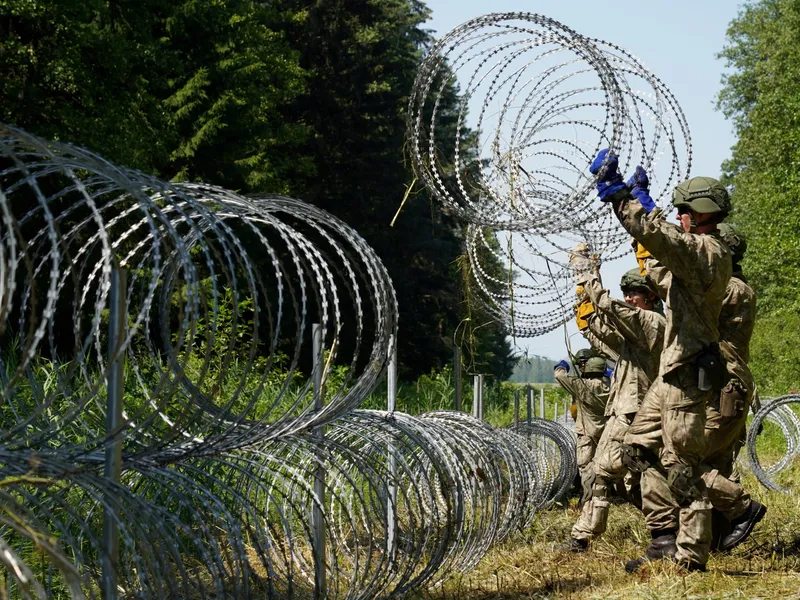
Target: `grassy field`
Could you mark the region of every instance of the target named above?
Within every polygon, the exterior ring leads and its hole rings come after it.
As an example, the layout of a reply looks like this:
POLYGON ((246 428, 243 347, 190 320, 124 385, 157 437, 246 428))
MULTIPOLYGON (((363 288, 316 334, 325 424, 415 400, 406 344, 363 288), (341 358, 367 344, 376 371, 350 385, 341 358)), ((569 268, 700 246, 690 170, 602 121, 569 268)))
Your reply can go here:
POLYGON ((766 491, 751 475, 745 474, 743 481, 754 497, 769 506, 768 513, 747 542, 729 554, 713 554, 706 573, 686 574, 662 560, 634 575, 625 574, 623 565, 626 560, 639 556, 649 540, 641 514, 631 506, 612 506, 608 532, 584 554, 554 552, 554 547, 566 539, 579 514, 574 499, 567 506, 557 506, 539 514, 532 528, 491 549, 475 570, 468 574, 454 577, 438 588, 429 590, 423 597, 431 599, 511 600, 533 598, 571 599, 608 598, 628 599, 707 598, 800 598, 800 496, 788 496, 766 491))
MULTIPOLYGON (((640 556, 650 539, 642 514, 630 505, 612 506, 607 533, 594 543, 586 554, 574 554, 555 551, 555 547, 566 540, 579 514, 576 499, 539 513, 530 529, 519 533, 491 549, 475 570, 467 574, 453 576, 441 586, 429 590, 421 596, 429 600, 465 599, 488 600, 547 599, 655 599, 746 598, 751 599, 800 598, 800 463, 778 475, 775 480, 797 493, 790 495, 767 491, 744 466, 742 482, 753 498, 767 505, 769 511, 746 543, 727 554, 713 554, 708 565, 708 572, 687 574, 665 561, 660 561, 631 576, 624 571, 624 561, 640 556)), ((777 427, 767 423, 758 443, 759 456, 765 466, 786 452, 786 442, 777 427)), ((509 419, 507 411, 498 411, 491 415, 499 426, 509 419)))

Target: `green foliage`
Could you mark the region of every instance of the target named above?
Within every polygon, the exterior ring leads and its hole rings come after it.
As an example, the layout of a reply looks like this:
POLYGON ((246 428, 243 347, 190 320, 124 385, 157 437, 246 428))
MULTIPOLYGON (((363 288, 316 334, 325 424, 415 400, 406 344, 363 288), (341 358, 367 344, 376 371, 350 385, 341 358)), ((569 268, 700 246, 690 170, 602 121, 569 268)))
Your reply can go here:
POLYGON ((250 0, 211 3, 203 0, 119 0, 115 2, 55 0, 9 0, 0 4, 0 33, 4 40, 4 51, 0 55, 0 107, 2 119, 47 137, 84 145, 117 162, 170 178, 207 181, 237 189, 288 190, 287 180, 297 172, 305 173, 306 163, 288 155, 308 135, 306 126, 288 118, 283 110, 304 88, 304 74, 299 66, 297 52, 288 46, 281 31, 299 14, 279 12, 269 4, 250 0))
MULTIPOLYGON (((114 161, 169 179, 204 181, 243 192, 284 193, 309 201, 335 214, 359 231, 384 261, 399 293, 401 314, 399 344, 401 376, 410 380, 447 364, 451 360, 453 333, 468 317, 469 341, 463 344, 466 365, 504 380, 511 373, 512 361, 505 331, 462 291, 456 261, 463 249, 464 227, 434 207, 424 191, 415 187, 393 227, 389 225, 414 177, 403 149, 408 98, 421 56, 433 39, 422 27, 430 11, 418 0, 372 0, 354 5, 343 0, 311 3, 299 0, 211 2, 207 0, 7 0, 0 3, 0 81, 0 118, 42 136, 83 145, 114 161)), ((455 127, 458 92, 451 83, 438 107, 444 121, 455 127)), ((354 340, 342 340, 343 355, 354 340)), ((461 159, 468 165, 472 157, 465 151, 461 159)), ((464 131, 465 148, 471 133, 464 131)))
POLYGON ((783 393, 797 386, 800 349, 782 341, 795 330, 800 301, 796 286, 800 280, 800 218, 797 203, 800 192, 800 47, 800 3, 793 0, 759 0, 745 5, 728 29, 728 44, 721 53, 730 71, 723 77, 723 87, 718 99, 718 106, 733 123, 737 137, 731 157, 723 166, 725 181, 733 187, 734 219, 747 236, 748 250, 743 263, 745 274, 758 294, 758 317, 752 351, 753 366, 759 386, 775 393, 783 393))
POLYGON ((793 333, 800 330, 800 315, 792 311, 778 311, 772 314, 762 315, 757 321, 751 345, 751 366, 761 394, 772 395, 783 395, 787 393, 796 393, 800 387, 800 356, 798 356, 797 343, 793 333))

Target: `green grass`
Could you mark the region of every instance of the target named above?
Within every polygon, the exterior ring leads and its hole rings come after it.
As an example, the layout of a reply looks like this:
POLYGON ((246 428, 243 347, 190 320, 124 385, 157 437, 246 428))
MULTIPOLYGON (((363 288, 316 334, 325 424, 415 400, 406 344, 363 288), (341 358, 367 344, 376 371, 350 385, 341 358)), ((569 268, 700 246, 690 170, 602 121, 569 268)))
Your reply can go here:
POLYGON ((640 555, 649 539, 641 513, 630 506, 612 506, 608 531, 584 554, 554 552, 554 547, 566 540, 579 514, 574 499, 569 505, 553 508, 540 514, 530 529, 491 549, 473 572, 452 577, 443 586, 429 590, 420 596, 427 599, 451 599, 504 600, 538 598, 577 600, 595 598, 642 599, 695 598, 800 598, 800 496, 787 496, 765 491, 750 474, 746 473, 742 481, 753 496, 769 506, 769 512, 746 543, 728 555, 712 554, 707 573, 685 574, 671 564, 658 562, 634 575, 626 574, 623 567, 625 561, 640 555))
MULTIPOLYGON (((743 485, 755 499, 767 505, 768 513, 747 542, 729 554, 713 554, 708 565, 708 572, 687 574, 669 563, 658 561, 632 576, 624 572, 624 561, 641 555, 649 539, 642 514, 632 506, 611 506, 608 531, 583 554, 555 552, 556 546, 566 541, 579 514, 575 500, 540 513, 530 528, 491 548, 474 571, 464 574, 455 574, 442 585, 418 595, 427 600, 470 599, 482 600, 561 599, 575 600, 608 598, 617 599, 774 598, 800 598, 800 460, 777 476, 778 482, 796 491, 793 496, 767 491, 743 465, 743 485)), ((767 424, 758 441, 759 456, 763 464, 770 464, 785 451, 786 444, 778 427, 767 424)))

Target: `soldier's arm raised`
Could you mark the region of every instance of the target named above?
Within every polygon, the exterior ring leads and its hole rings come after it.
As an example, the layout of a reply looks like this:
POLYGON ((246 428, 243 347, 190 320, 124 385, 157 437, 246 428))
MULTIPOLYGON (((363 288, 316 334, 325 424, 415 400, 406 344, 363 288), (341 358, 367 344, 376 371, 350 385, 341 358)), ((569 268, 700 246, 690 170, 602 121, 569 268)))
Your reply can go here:
POLYGON ((640 310, 624 302, 611 297, 609 291, 602 286, 598 276, 594 273, 589 273, 581 284, 588 295, 600 317, 618 332, 620 336, 630 343, 637 346, 647 348, 648 344, 640 316, 640 310))
POLYGON ((585 337, 592 347, 616 361, 622 351, 624 340, 618 331, 611 326, 600 316, 596 314, 590 318, 588 328, 582 331, 585 337))

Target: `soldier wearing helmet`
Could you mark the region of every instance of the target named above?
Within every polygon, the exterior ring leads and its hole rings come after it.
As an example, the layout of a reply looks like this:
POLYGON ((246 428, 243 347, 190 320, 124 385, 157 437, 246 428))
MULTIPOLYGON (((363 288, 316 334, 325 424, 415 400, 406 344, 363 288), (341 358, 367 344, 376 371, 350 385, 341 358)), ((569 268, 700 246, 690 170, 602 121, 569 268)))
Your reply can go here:
POLYGON ((555 364, 554 375, 559 385, 570 393, 577 407, 577 418, 575 428, 577 439, 577 462, 583 490, 582 503, 587 499, 593 478, 591 462, 605 423, 605 410, 608 399, 609 387, 605 375, 606 364, 604 358, 592 354, 584 363, 579 377, 569 375, 570 367, 566 360, 555 364))
POLYGON ((617 157, 603 150, 593 162, 590 171, 598 176, 597 188, 601 200, 610 202, 623 227, 669 271, 668 283, 664 291, 667 305, 665 339, 657 377, 650 388, 625 438, 626 445, 659 454, 659 464, 646 467, 642 475, 643 508, 653 499, 658 505, 658 494, 665 489, 673 496, 672 500, 679 510, 677 530, 650 530, 653 540, 642 558, 628 563, 626 570, 636 570, 648 559, 671 558, 688 570, 704 570, 710 548, 712 507, 700 468, 706 453, 705 440, 706 406, 725 384, 727 373, 717 342, 719 338, 718 322, 732 269, 731 252, 720 236, 717 227, 731 209, 729 193, 716 179, 698 176, 679 184, 673 192, 673 204, 678 210, 679 228, 669 223, 659 209, 646 210, 635 191, 647 188, 647 175, 641 167, 637 167, 630 190, 617 172, 617 157), (652 414, 660 414, 661 438, 653 445, 652 414), (667 486, 661 486, 665 473, 667 486))
POLYGON ((718 225, 719 233, 732 252, 733 275, 728 283, 719 322, 720 347, 727 366, 729 380, 718 396, 710 404, 707 411, 706 440, 708 452, 701 468, 712 505, 729 521, 715 520, 715 546, 724 551, 730 550, 743 542, 766 513, 766 506, 753 500, 740 484, 732 479, 735 459, 746 437, 746 419, 751 405, 757 407, 758 403, 754 380, 748 366, 750 341, 754 327, 756 303, 755 293, 745 280, 740 262, 747 248, 745 237, 737 227, 726 222, 718 225))
POLYGON ((606 409, 607 420, 592 463, 595 479, 592 486, 592 499, 583 506, 581 515, 572 530, 570 540, 560 549, 578 552, 586 550, 591 540, 601 535, 606 529, 610 503, 609 494, 611 489, 622 482, 629 472, 622 455, 622 442, 647 390, 658 375, 659 361, 664 339, 665 317, 654 309, 660 308, 660 301, 637 268, 627 272, 622 277, 620 286, 625 296, 625 301, 613 299, 603 286, 596 269, 582 267, 580 250, 570 256, 576 283, 586 292, 586 301, 593 305, 586 329, 618 353, 617 365, 611 380, 609 399, 606 409))
MULTIPOLYGON (((725 518, 714 520, 713 547, 724 551, 732 549, 743 542, 766 513, 766 507, 752 500, 742 486, 733 479, 734 461, 746 435, 746 419, 749 407, 758 405, 754 381, 747 363, 749 359, 749 345, 754 326, 756 301, 754 292, 744 279, 740 262, 746 249, 746 239, 735 225, 723 222, 718 225, 719 234, 732 252, 732 277, 728 282, 718 323, 720 352, 727 370, 727 381, 721 391, 713 396, 706 409, 705 441, 707 452, 699 468, 711 502, 716 512, 725 518)), ((648 279, 655 282, 662 294, 669 287, 671 278, 669 271, 650 256, 644 263, 648 279)), ((678 526, 673 517, 673 528, 678 526)))

